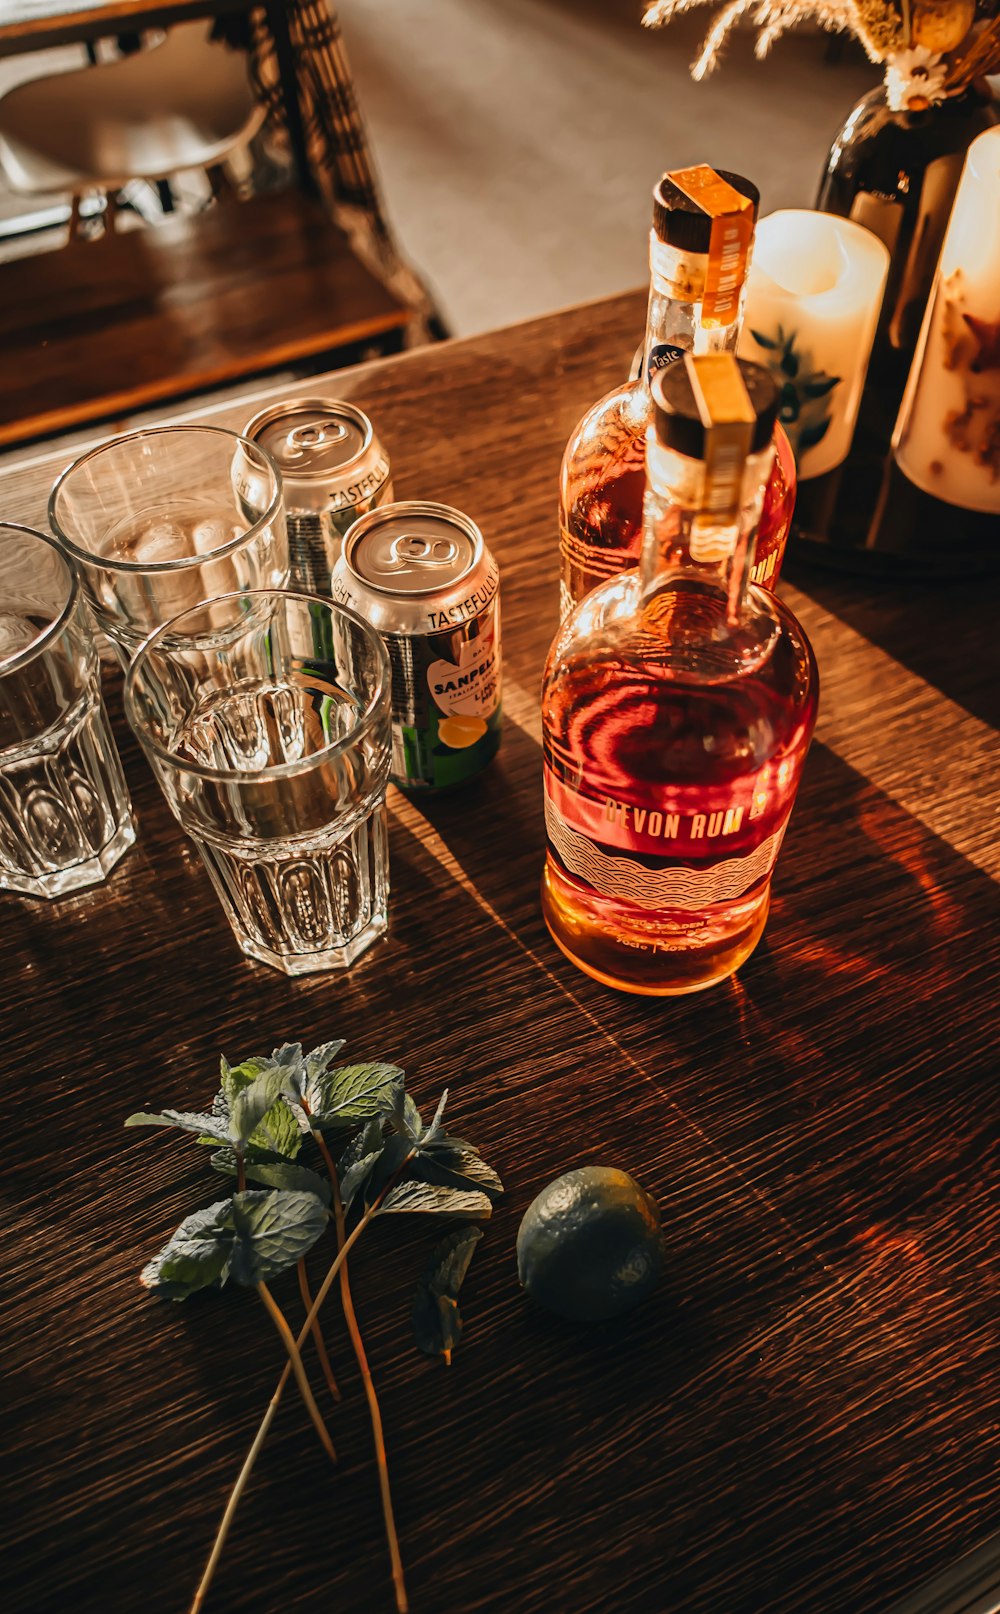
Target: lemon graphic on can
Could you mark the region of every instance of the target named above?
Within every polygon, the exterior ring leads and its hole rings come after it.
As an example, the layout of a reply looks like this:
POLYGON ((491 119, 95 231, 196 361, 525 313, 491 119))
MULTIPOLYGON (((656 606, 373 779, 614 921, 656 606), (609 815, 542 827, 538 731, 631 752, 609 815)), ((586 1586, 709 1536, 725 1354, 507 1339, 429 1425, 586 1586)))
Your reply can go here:
POLYGON ((459 750, 473 745, 486 734, 488 726, 484 719, 465 715, 451 715, 438 722, 438 739, 450 749, 459 750))

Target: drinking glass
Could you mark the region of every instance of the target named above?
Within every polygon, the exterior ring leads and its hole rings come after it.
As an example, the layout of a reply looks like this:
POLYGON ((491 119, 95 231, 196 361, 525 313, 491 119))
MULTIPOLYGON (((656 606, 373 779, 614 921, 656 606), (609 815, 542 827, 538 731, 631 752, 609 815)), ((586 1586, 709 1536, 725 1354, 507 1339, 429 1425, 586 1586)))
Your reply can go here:
POLYGON ((150 632, 199 602, 237 590, 280 587, 288 582, 289 560, 279 472, 266 450, 222 427, 172 426, 120 436, 82 455, 56 482, 49 500, 51 528, 79 568, 94 618, 110 639, 125 667, 150 632))
POLYGON ((154 633, 138 652, 125 679, 125 709, 175 817, 198 848, 242 951, 291 975, 347 967, 387 928, 388 876, 385 798, 390 758, 390 679, 387 652, 374 629, 351 611, 316 596, 285 591, 254 591, 222 597, 181 615, 154 633))
POLYGON ((0 888, 36 897, 54 897, 102 881, 135 839, 128 795, 101 698, 98 663, 78 577, 53 539, 20 525, 0 524, 0 888))

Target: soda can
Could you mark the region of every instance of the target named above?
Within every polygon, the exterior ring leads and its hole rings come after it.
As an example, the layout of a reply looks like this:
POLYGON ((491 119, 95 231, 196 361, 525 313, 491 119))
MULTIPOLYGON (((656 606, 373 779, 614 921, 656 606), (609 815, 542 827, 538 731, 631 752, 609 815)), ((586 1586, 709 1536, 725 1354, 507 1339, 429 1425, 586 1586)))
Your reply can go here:
POLYGON ((392 672, 392 780, 411 792, 460 785, 481 771, 497 752, 502 729, 499 571, 477 525, 460 511, 438 503, 406 501, 383 506, 359 518, 349 530, 333 577, 332 596, 373 623, 388 648, 392 672))
POLYGON ((334 567, 340 555, 344 533, 360 515, 393 499, 389 460, 366 413, 342 399, 289 399, 267 407, 248 422, 243 434, 269 452, 282 476, 292 585, 327 597, 334 567))

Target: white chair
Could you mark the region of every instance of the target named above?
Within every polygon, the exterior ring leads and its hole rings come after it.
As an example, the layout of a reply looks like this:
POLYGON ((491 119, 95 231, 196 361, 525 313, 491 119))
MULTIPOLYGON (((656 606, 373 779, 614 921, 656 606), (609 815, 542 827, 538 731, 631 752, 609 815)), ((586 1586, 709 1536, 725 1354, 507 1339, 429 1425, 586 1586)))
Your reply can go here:
POLYGON ((74 232, 82 194, 102 190, 110 199, 133 180, 157 181, 190 169, 216 169, 250 141, 266 115, 251 93, 244 55, 208 38, 210 26, 203 21, 174 26, 160 44, 112 62, 21 83, 0 100, 0 172, 11 191, 36 198, 72 194, 74 232))

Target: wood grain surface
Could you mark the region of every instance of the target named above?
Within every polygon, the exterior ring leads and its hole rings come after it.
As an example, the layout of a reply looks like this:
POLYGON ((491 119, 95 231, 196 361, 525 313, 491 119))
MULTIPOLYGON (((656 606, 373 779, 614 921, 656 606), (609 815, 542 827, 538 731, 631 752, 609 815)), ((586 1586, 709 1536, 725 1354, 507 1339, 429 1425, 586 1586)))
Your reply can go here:
MULTIPOLYGON (((348 974, 292 982, 240 958, 192 847, 181 838, 122 722, 116 677, 107 690, 138 815, 139 842, 104 888, 51 905, 2 898, 0 973, 9 1101, 4 1177, 4 1559, 14 1613, 186 1610, 226 1496, 280 1367, 280 1349, 252 1296, 236 1292, 175 1308, 145 1295, 136 1275, 183 1215, 219 1192, 196 1148, 171 1135, 122 1132, 123 1116, 152 1102, 195 1107, 213 1092, 218 1057, 342 1035, 353 1054, 397 1059, 424 1107, 449 1085, 453 1125, 498 1166, 507 1188, 465 1283, 466 1336, 449 1371, 419 1356, 409 1335, 409 1303, 433 1234, 396 1218, 365 1236, 353 1267, 356 1300, 381 1396, 406 1570, 415 1614, 754 1614, 885 1610, 984 1541, 1000 1523, 1000 1368, 997 1327, 1000 1250, 1000 1096, 996 1072, 997 888, 994 881, 996 604, 977 583, 903 591, 795 571, 788 591, 817 644, 826 701, 777 876, 766 939, 735 980, 700 996, 659 1002, 617 995, 576 972, 548 940, 537 906, 543 843, 536 690, 557 611, 556 475, 564 440, 585 406, 626 372, 644 314, 638 294, 338 374, 322 389, 368 408, 392 456, 398 494, 451 501, 480 521, 501 564, 508 724, 498 761, 466 791, 426 803, 391 794, 391 935, 348 974), (632 1170, 662 1204, 668 1274, 654 1298, 624 1323, 584 1331, 535 1310, 518 1289, 513 1242, 523 1210, 550 1177, 588 1161, 632 1170)), ((370 1436, 357 1375, 331 1305, 327 1333, 347 1395, 332 1417, 343 1466, 333 1476, 295 1397, 284 1406, 239 1513, 209 1613, 391 1609, 370 1436)), ((6 518, 43 522, 47 489, 66 456, 57 452, 0 476, 0 510, 6 518)), ((258 402, 212 417, 240 422, 258 402)))

